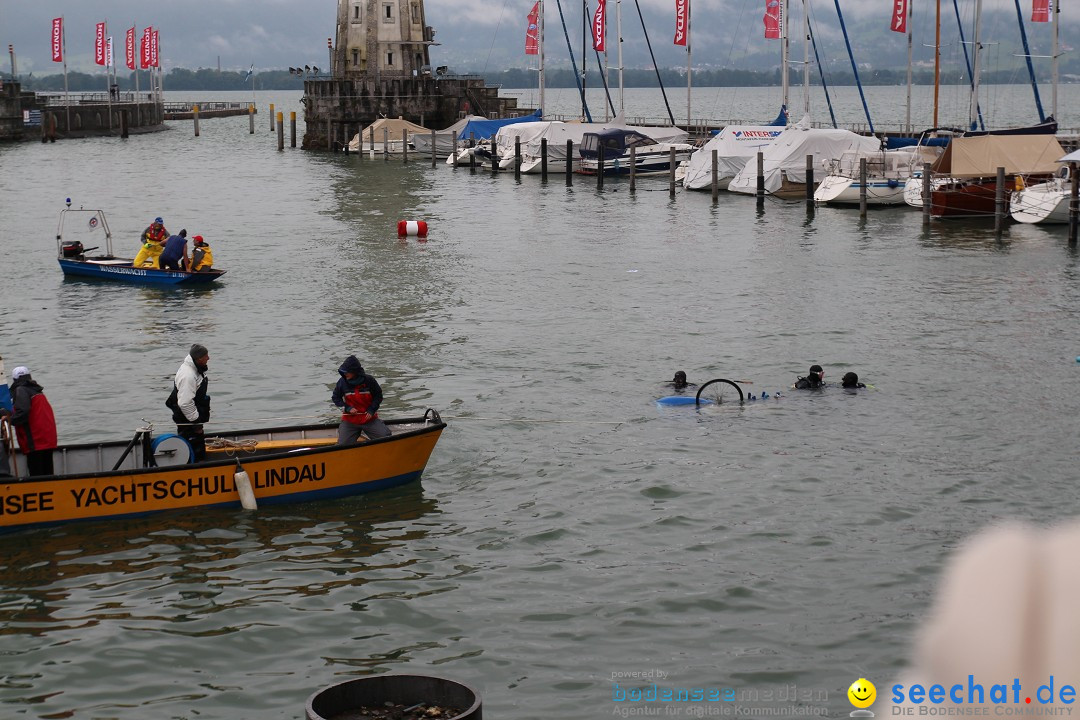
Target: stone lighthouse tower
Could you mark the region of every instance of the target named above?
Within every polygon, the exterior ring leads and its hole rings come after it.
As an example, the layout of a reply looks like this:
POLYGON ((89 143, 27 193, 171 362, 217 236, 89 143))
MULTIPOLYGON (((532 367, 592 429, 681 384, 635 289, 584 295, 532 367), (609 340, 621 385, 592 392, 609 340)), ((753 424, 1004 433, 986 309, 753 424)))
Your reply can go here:
POLYGON ((435 30, 425 24, 424 0, 337 0, 335 35, 331 49, 332 66, 329 74, 304 79, 304 149, 340 150, 356 132, 381 117, 401 117, 426 127, 442 129, 468 113, 494 118, 519 116, 529 112, 517 109, 516 98, 498 98, 498 88, 487 87, 481 76, 452 74, 446 66, 432 69, 429 52, 434 43, 435 30))
POLYGON ((434 29, 425 25, 423 0, 338 0, 333 75, 339 77, 365 76, 374 78, 413 77, 431 73, 429 49, 434 37, 434 29))

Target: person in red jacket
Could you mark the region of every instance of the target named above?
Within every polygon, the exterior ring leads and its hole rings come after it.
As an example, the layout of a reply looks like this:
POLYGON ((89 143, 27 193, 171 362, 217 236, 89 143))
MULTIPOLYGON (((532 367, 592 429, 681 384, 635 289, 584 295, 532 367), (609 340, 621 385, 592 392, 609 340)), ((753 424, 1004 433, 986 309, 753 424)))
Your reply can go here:
POLYGON ((43 392, 42 386, 33 380, 28 367, 18 366, 12 372, 13 381, 11 388, 14 411, 10 417, 10 422, 14 426, 20 447, 27 460, 28 472, 30 476, 53 475, 53 451, 57 446, 57 434, 55 418, 52 407, 43 392))
POLYGON ((338 444, 350 444, 358 441, 362 433, 373 439, 391 436, 391 431, 378 416, 377 412, 383 398, 381 387, 373 376, 366 374, 360 362, 355 355, 349 355, 339 369, 339 378, 332 394, 332 403, 343 410, 338 432, 338 444))

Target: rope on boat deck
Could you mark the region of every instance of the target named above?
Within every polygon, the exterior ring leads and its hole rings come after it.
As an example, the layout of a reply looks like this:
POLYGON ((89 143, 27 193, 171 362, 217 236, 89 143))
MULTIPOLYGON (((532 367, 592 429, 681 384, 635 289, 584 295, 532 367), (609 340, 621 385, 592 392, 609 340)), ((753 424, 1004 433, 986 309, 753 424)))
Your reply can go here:
POLYGON ((230 440, 218 437, 205 437, 205 444, 207 448, 224 450, 231 456, 234 452, 240 450, 251 453, 254 453, 258 444, 257 440, 253 439, 237 441, 230 440))
POLYGON ((567 424, 602 425, 623 425, 627 421, 594 421, 572 420, 552 420, 536 419, 514 418, 506 418, 463 416, 457 416, 441 415, 445 419, 454 419, 505 422, 536 423, 567 424))

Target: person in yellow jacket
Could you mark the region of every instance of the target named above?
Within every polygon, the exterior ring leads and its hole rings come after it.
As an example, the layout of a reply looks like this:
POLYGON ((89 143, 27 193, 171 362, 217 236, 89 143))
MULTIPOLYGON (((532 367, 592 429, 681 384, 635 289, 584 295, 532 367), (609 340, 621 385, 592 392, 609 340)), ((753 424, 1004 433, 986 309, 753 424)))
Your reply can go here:
POLYGON ((170 233, 163 227, 163 218, 157 217, 154 221, 141 235, 142 247, 133 261, 132 266, 138 268, 142 267, 147 264, 155 268, 159 267, 159 258, 164 248, 164 244, 170 233))
POLYGON ((203 272, 212 270, 213 260, 212 250, 201 235, 197 235, 193 237, 194 246, 192 252, 190 270, 193 272, 203 272))

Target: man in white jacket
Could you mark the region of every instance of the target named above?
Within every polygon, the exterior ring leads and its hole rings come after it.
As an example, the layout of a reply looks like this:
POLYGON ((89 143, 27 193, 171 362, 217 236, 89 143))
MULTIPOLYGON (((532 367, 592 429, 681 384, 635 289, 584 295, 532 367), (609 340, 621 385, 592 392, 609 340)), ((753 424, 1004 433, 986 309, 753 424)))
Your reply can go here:
POLYGON ((174 377, 174 387, 165 405, 173 410, 173 419, 177 424, 177 433, 189 442, 193 451, 193 462, 200 462, 206 459, 205 441, 203 424, 209 420, 210 412, 210 398, 208 394, 208 379, 206 375, 209 357, 207 348, 197 343, 191 346, 189 353, 180 366, 174 377))

